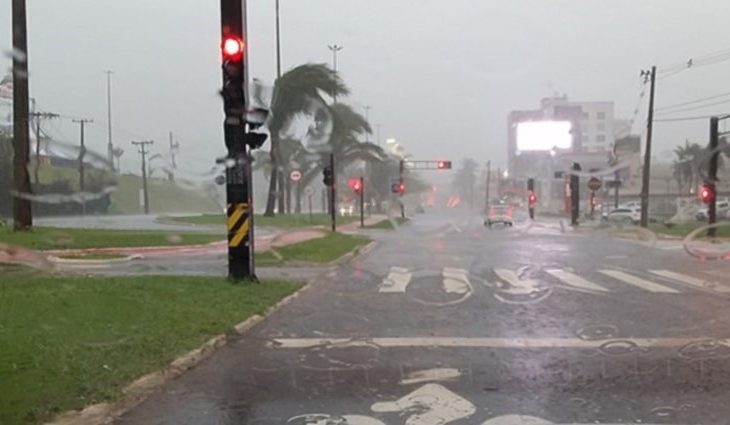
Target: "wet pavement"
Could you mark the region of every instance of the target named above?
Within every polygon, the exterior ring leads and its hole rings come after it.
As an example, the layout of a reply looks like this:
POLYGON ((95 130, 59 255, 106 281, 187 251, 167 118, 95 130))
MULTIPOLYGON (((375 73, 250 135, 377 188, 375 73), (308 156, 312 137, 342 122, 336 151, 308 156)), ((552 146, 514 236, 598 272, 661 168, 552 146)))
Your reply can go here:
MULTIPOLYGON (((428 212, 395 232, 373 232, 378 241, 373 250, 346 264, 328 269, 293 301, 253 329, 119 419, 117 424, 315 424, 319 425, 550 424, 638 423, 649 424, 728 424, 730 420, 730 288, 730 262, 701 261, 679 250, 573 232, 556 221, 487 230, 476 215, 428 212)), ((192 259, 170 267, 186 273, 195 266, 192 259)), ((206 266, 212 270, 221 265, 213 261, 206 266)))

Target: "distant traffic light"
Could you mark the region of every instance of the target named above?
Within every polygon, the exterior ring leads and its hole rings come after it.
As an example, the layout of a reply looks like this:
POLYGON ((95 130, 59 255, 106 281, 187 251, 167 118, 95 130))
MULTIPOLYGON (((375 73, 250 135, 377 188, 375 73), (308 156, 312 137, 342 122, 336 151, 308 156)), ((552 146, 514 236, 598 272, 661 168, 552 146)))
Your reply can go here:
POLYGON ((401 182, 397 182, 392 184, 391 189, 392 193, 396 194, 400 194, 402 195, 405 191, 405 184, 401 182))
POLYGON ((528 197, 528 203, 530 207, 531 208, 535 206, 537 202, 537 197, 534 192, 529 192, 528 197))
POLYGON ((450 161, 439 160, 438 162, 437 160, 437 169, 451 169, 452 167, 452 162, 450 161))
POLYGON ((334 184, 334 174, 332 169, 330 166, 326 166, 323 170, 323 184, 328 187, 332 187, 334 184))
POLYGON ((359 178, 352 178, 348 180, 348 185, 356 194, 360 194, 362 191, 362 186, 361 182, 359 178))
POLYGON ((701 188, 698 195, 700 200, 704 203, 709 205, 714 202, 715 196, 715 192, 713 186, 708 183, 704 183, 701 188))
POLYGON ((224 60, 232 60, 237 61, 243 59, 244 46, 244 42, 239 38, 235 36, 225 36, 222 41, 222 52, 224 60))

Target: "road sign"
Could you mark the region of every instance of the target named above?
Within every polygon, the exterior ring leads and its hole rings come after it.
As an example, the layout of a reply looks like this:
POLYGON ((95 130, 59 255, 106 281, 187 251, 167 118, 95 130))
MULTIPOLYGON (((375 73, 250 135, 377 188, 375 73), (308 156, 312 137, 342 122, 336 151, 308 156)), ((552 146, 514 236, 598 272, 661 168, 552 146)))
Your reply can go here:
POLYGON ((601 188, 602 184, 601 180, 595 177, 593 177, 587 182, 588 188, 592 191, 597 191, 601 188))
POLYGON ((219 175, 215 177, 215 183, 218 185, 224 185, 226 182, 225 176, 221 175, 219 175))
POLYGON ((313 196, 314 192, 314 189, 312 187, 308 186, 304 189, 305 196, 313 196))
POLYGON ((300 181, 302 177, 302 173, 300 170, 296 169, 292 170, 291 170, 289 174, 289 177, 291 181, 296 182, 300 181))

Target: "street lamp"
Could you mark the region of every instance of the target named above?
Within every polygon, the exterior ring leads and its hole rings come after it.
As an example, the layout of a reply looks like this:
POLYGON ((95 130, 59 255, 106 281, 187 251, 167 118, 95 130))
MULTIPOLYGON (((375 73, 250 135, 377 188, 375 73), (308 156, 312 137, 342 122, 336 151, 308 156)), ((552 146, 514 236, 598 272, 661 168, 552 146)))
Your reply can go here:
MULTIPOLYGON (((328 45, 328 47, 333 53, 333 72, 336 76, 337 70, 337 53, 343 49, 343 46, 335 44, 331 45, 328 45)), ((336 90, 336 88, 332 95, 334 103, 338 103, 336 97, 337 95, 336 90)))
POLYGON ((508 170, 504 170, 503 175, 504 179, 507 179, 509 177, 509 173, 508 170))

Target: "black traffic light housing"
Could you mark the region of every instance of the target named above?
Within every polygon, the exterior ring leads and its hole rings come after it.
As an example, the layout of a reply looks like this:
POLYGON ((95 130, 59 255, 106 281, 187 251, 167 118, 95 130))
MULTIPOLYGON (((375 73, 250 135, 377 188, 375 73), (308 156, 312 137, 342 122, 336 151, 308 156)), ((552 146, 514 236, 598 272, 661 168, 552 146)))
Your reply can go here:
POLYGON ((329 166, 325 166, 323 169, 323 184, 328 187, 332 187, 334 184, 334 176, 332 168, 329 166))

